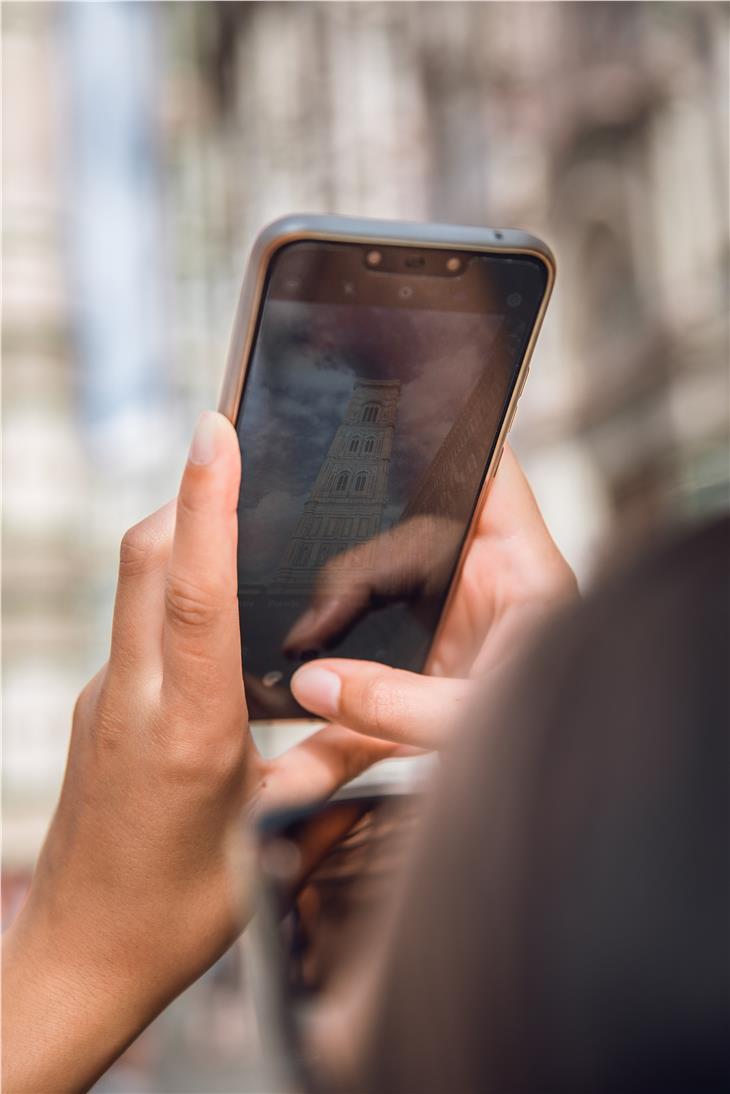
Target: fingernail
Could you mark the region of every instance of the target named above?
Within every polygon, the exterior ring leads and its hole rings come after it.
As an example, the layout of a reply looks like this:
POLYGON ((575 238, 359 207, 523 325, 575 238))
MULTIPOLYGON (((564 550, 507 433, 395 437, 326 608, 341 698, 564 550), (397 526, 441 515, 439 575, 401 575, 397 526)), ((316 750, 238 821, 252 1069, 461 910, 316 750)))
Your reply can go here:
POLYGON ((199 418, 192 439, 189 452, 189 462, 198 465, 210 464, 216 455, 217 443, 217 415, 209 411, 204 411, 199 418))
POLYGON ((341 689, 341 681, 338 675, 332 672, 316 666, 304 666, 295 673, 291 682, 291 689, 294 696, 304 708, 329 717, 337 713, 341 689))

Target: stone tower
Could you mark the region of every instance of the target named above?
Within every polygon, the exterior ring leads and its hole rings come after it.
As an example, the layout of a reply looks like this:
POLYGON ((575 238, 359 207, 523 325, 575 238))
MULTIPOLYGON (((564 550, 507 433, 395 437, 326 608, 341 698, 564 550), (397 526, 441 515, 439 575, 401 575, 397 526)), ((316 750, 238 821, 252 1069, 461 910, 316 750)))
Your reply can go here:
MULTIPOLYGON (((305 505, 275 582, 278 592, 303 591, 310 588, 315 574, 329 559, 373 539, 380 531, 383 511, 387 500, 388 476, 400 388, 400 381, 357 380, 342 423, 338 428, 305 505)), ((343 572, 343 579, 356 576, 354 571, 366 571, 371 563, 368 551, 357 552, 355 565, 343 572)))

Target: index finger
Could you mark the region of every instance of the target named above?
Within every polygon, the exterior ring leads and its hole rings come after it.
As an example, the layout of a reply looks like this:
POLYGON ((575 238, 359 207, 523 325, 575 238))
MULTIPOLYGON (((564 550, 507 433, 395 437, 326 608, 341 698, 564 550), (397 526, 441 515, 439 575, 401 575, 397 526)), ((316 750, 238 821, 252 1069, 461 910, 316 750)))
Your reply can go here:
POLYGON ((312 712, 368 737, 426 749, 439 748, 451 738, 467 704, 476 691, 472 680, 425 676, 372 662, 334 658, 309 663, 297 670, 291 681, 291 690, 298 702, 312 712))
POLYGON ((237 524, 236 513, 240 476, 240 454, 236 434, 230 422, 219 413, 205 412, 198 422, 178 495, 175 528, 166 581, 163 644, 163 689, 171 689, 197 704, 207 705, 210 701, 230 694, 230 687, 242 687, 237 597, 237 524))

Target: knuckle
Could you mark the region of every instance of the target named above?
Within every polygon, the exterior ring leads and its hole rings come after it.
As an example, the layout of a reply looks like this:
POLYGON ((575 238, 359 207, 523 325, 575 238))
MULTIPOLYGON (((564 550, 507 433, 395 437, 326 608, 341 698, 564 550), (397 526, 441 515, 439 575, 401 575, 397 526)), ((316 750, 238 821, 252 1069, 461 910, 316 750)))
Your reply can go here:
POLYGON ((100 695, 106 690, 109 665, 105 664, 85 685, 77 696, 73 710, 72 725, 83 724, 92 719, 99 705, 100 695))
POLYGON ((194 787, 212 786, 220 788, 234 780, 242 782, 241 772, 242 754, 240 734, 230 734, 219 737, 213 742, 207 739, 201 739, 193 726, 186 723, 177 725, 171 733, 169 725, 161 728, 158 738, 163 754, 163 766, 166 778, 173 783, 183 786, 194 787))
POLYGON ((76 701, 72 723, 74 732, 88 737, 101 747, 116 746, 126 723, 136 720, 130 713, 132 702, 129 696, 121 697, 117 687, 112 681, 108 665, 83 688, 76 701))
POLYGON ((143 523, 134 526, 127 530, 121 540, 119 556, 119 569, 121 577, 133 577, 146 572, 155 561, 155 540, 145 528, 143 523))
POLYGON ((169 574, 165 585, 165 613, 170 622, 183 628, 199 630, 209 628, 220 613, 221 607, 219 600, 211 591, 178 575, 169 574))
POLYGON ((75 726, 86 722, 93 708, 95 700, 95 692, 93 686, 93 680, 86 684, 77 697, 74 705, 72 721, 75 726))

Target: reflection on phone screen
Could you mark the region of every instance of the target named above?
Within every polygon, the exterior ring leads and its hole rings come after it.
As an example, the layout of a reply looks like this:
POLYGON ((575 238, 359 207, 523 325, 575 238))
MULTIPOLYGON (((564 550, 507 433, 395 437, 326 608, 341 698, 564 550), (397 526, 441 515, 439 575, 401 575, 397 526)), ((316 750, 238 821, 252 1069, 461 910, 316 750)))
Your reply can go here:
POLYGON ((431 277, 369 269, 359 245, 302 243, 283 248, 272 263, 237 425, 244 465, 239 508, 239 602, 247 696, 252 717, 288 717, 302 713, 289 692, 288 681, 299 663, 322 654, 371 659, 413 670, 422 669, 545 287, 546 269, 538 259, 464 255, 458 276, 431 277))

